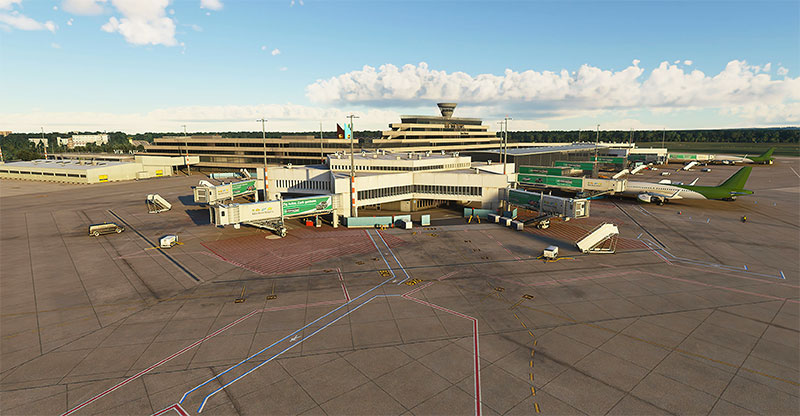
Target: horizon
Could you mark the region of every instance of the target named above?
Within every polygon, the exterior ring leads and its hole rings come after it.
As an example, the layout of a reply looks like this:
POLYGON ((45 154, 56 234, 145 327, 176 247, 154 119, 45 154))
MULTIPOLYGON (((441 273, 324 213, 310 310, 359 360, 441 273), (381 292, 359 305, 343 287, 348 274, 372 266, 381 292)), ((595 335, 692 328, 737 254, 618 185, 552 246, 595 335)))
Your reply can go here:
POLYGON ((510 115, 509 131, 551 131, 594 130, 596 123, 605 131, 652 130, 702 130, 798 127, 800 122, 800 3, 788 1, 694 2, 517 2, 503 3, 315 1, 239 2, 216 0, 64 0, 60 1, 0 0, 0 32, 3 38, 0 61, 6 95, 14 99, 0 102, 0 130, 35 133, 42 128, 51 131, 111 131, 165 133, 187 128, 188 132, 260 131, 259 117, 268 119, 268 132, 318 131, 320 122, 329 130, 351 113, 359 115, 354 130, 385 130, 404 114, 439 115, 435 102, 456 101, 455 117, 481 118, 491 131, 497 131, 496 121, 510 115), (348 15, 347 25, 333 16, 348 15))

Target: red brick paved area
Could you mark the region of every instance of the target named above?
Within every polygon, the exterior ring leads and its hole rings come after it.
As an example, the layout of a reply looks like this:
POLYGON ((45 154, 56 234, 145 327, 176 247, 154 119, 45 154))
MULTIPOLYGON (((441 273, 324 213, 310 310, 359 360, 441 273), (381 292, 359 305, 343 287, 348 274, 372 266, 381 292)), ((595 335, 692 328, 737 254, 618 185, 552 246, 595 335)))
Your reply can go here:
MULTIPOLYGON (((262 274, 282 273, 305 268, 315 263, 340 256, 369 253, 376 249, 365 230, 323 230, 299 228, 290 231, 286 238, 278 239, 266 239, 264 233, 204 243, 202 244, 213 253, 226 261, 252 271, 262 274)), ((389 234, 381 233, 384 239, 391 248, 405 243, 403 240, 389 234)))

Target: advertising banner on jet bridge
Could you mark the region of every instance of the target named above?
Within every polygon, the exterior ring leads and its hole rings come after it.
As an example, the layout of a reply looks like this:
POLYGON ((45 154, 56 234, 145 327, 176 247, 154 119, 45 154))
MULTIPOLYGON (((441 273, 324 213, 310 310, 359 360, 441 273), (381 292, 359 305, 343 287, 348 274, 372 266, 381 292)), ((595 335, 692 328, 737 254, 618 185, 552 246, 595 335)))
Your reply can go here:
POLYGON ((248 181, 237 182, 231 184, 232 189, 232 193, 233 197, 245 194, 255 192, 255 188, 256 182, 255 180, 250 180, 248 181))
POLYGON ((283 216, 294 216, 313 215, 319 212, 328 211, 332 209, 332 198, 329 194, 328 196, 317 196, 283 200, 283 216))

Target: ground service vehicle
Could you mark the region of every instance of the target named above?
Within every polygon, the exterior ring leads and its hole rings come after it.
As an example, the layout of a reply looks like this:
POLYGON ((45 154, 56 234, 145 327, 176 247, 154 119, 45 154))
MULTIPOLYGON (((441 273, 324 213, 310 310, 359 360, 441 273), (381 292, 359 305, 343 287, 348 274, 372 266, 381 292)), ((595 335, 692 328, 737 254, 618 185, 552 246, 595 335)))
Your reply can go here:
POLYGON ((124 231, 125 228, 114 223, 103 223, 101 224, 93 224, 89 226, 88 233, 91 236, 98 236, 102 234, 120 233, 124 231))

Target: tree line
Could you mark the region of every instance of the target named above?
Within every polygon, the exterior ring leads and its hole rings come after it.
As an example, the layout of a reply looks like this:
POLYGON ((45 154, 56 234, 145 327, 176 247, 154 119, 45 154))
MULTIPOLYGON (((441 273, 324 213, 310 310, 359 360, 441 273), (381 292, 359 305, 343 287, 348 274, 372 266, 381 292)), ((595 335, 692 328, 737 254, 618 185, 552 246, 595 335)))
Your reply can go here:
MULTIPOLYGON (((758 143, 798 143, 800 139, 800 128, 746 128, 742 129, 694 130, 647 130, 625 131, 621 130, 613 131, 599 131, 599 140, 605 142, 627 142, 631 140, 635 142, 693 142, 758 143)), ((593 142, 598 139, 598 133, 594 131, 582 131, 573 130, 569 131, 508 131, 509 142, 576 142, 580 141, 593 142)))
MULTIPOLYGON (((796 144, 800 142, 800 127, 788 128, 758 128, 699 130, 638 130, 633 132, 621 130, 599 132, 599 140, 605 142, 626 142, 632 139, 635 142, 668 142, 753 143, 785 143, 796 144)), ((100 132, 62 133, 43 133, 49 144, 48 153, 85 152, 100 152, 104 153, 142 151, 144 147, 131 145, 128 139, 145 141, 152 143, 154 138, 165 136, 180 136, 184 133, 149 133, 128 134, 124 132, 110 132, 108 143, 100 145, 91 144, 71 150, 57 143, 56 137, 68 137, 74 134, 101 134, 100 132)), ((41 143, 35 144, 27 139, 42 139, 42 133, 13 133, 5 137, 0 137, 0 146, 5 160, 30 160, 44 157, 44 147, 41 143)), ((564 131, 508 131, 509 142, 574 142, 581 141, 592 142, 597 139, 597 133, 593 131, 564 130, 564 131)), ((241 131, 239 132, 213 132, 193 133, 193 135, 218 135, 228 138, 262 138, 262 131, 241 131)), ((360 140, 381 138, 381 130, 363 130, 355 132, 355 137, 360 140)), ((266 132, 267 138, 278 138, 291 135, 302 135, 319 136, 320 132, 266 132)), ((324 138, 336 137, 335 131, 322 132, 324 138)))

